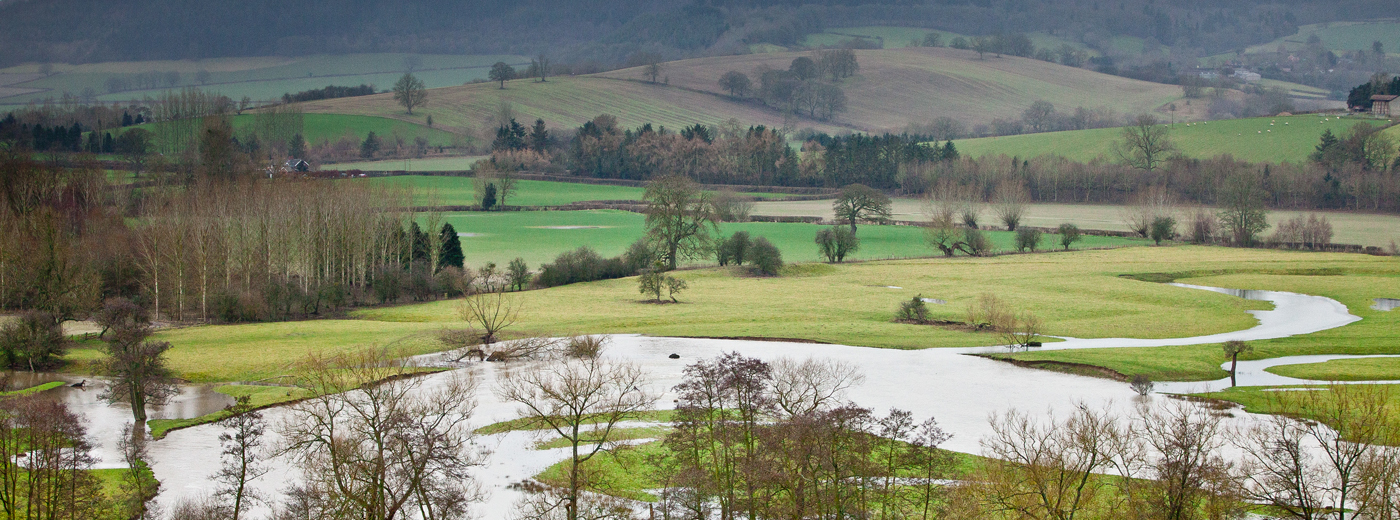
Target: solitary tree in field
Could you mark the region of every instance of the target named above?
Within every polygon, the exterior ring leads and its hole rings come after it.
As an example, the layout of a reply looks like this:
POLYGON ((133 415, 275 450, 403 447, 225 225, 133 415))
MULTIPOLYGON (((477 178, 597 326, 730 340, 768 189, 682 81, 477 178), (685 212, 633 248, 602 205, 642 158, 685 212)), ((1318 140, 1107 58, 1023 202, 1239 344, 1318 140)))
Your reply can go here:
POLYGON ((731 70, 722 75, 718 81, 721 88, 729 92, 730 95, 736 97, 746 97, 752 87, 752 83, 749 77, 741 72, 731 70))
POLYGON ((853 234, 857 231, 857 220, 874 220, 881 221, 889 219, 891 212, 891 199, 882 192, 861 184, 852 184, 843 188, 833 206, 833 210, 837 219, 847 221, 853 234))
POLYGON ((647 234, 656 243, 661 245, 661 252, 668 269, 675 270, 681 257, 693 257, 709 251, 710 232, 717 230, 718 218, 710 199, 694 182, 684 176, 672 175, 657 179, 648 184, 644 194, 647 234))
POLYGON ((427 99, 426 87, 423 81, 417 78, 410 73, 405 73, 396 83, 393 88, 393 96, 396 102, 405 108, 411 114, 414 107, 420 107, 426 105, 427 99))
POLYGON ((543 53, 540 53, 536 59, 532 60, 532 66, 539 78, 539 82, 546 82, 551 63, 547 56, 543 53))
POLYGON ((1176 149, 1168 134, 1168 128, 1160 123, 1153 115, 1144 114, 1137 117, 1133 124, 1123 128, 1121 135, 1122 140, 1113 145, 1114 154, 1124 163, 1147 172, 1153 172, 1174 153, 1176 149))
POLYGON ((1222 228, 1230 234, 1235 246, 1248 247, 1254 243, 1258 235, 1268 228, 1263 189, 1260 186, 1260 178, 1251 172, 1236 173, 1228 178, 1219 196, 1220 212, 1218 216, 1222 228))
POLYGON ((1069 223, 1059 225, 1058 232, 1061 236, 1061 243, 1065 250, 1069 249, 1071 245, 1081 239, 1081 233, 1077 225, 1069 223))
POLYGON ((509 65, 504 62, 496 62, 489 71, 488 76, 490 80, 499 82, 501 89, 504 89, 504 82, 515 78, 515 70, 509 65))
POLYGON ((648 78, 651 83, 657 83, 662 71, 662 65, 658 62, 654 62, 647 65, 644 69, 644 75, 648 78))
POLYGON ((1236 372, 1238 355, 1252 351, 1252 347, 1243 341, 1233 340, 1224 343, 1222 347, 1225 354, 1231 358, 1231 366, 1230 371, 1231 387, 1236 386, 1236 372))

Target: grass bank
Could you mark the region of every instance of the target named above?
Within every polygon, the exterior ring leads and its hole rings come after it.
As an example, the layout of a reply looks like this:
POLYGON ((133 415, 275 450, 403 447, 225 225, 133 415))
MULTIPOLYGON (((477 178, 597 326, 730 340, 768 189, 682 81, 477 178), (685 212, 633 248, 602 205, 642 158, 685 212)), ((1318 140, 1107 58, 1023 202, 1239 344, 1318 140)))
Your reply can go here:
MULTIPOLYGON (((1396 331, 1400 329, 1400 312, 1371 310, 1372 299, 1400 293, 1400 263, 1393 258, 1380 258, 1378 262, 1367 262, 1325 275, 1232 274, 1181 278, 1176 281, 1193 284, 1243 289, 1273 290, 1323 296, 1337 300, 1362 320, 1342 327, 1306 335, 1250 342, 1253 350, 1239 358, 1245 360, 1316 354, 1400 354, 1400 342, 1396 342, 1396 331)), ((1229 377, 1220 365, 1228 360, 1219 344, 1141 348, 1118 348, 1033 352, 999 356, 1028 362, 1049 361, 1090 365, 1104 368, 1129 376, 1141 374, 1158 381, 1206 381, 1229 377)), ((1312 364, 1275 367, 1268 371, 1285 376, 1321 380, 1377 380, 1400 379, 1400 363, 1387 359, 1357 359, 1312 364)))

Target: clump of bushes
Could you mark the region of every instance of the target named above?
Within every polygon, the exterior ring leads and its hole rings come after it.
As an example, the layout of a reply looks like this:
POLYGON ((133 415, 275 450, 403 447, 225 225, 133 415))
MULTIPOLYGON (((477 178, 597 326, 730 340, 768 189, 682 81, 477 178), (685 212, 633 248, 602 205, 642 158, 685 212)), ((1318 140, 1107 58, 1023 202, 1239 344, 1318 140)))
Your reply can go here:
POLYGON ((563 253, 557 256, 553 262, 541 265, 540 269, 533 282, 536 287, 545 288, 592 281, 627 277, 637 274, 632 262, 628 262, 627 255, 605 259, 590 247, 583 246, 575 250, 563 253))
POLYGON ((1081 233, 1077 225, 1070 223, 1064 223, 1059 226, 1058 231, 1060 236, 1061 244, 1065 250, 1069 250, 1072 244, 1081 240, 1081 233))
POLYGON ((749 233, 745 231, 738 231, 727 238, 723 239, 717 244, 716 249, 717 261, 720 266, 725 266, 730 264, 737 265, 743 265, 752 242, 749 233))
POLYGON ((819 247, 822 254, 830 263, 844 262, 845 257, 859 250, 859 238, 846 226, 834 226, 820 231, 815 235, 815 242, 819 247))
POLYGON ((664 290, 673 303, 679 303, 675 295, 688 288, 686 281, 667 275, 659 262, 655 267, 643 271, 639 279, 639 292, 645 295, 653 295, 652 302, 662 302, 662 294, 664 290))
POLYGON ((1040 244, 1043 236, 1041 230, 1030 228, 1022 227, 1016 231, 1016 246, 1018 251, 1024 252, 1028 250, 1034 252, 1040 244))
POLYGON ((36 311, 28 311, 20 315, 18 320, 13 321, 0 328, 0 352, 4 357, 6 365, 12 368, 26 368, 31 371, 60 365, 62 356, 67 352, 68 342, 57 319, 52 314, 36 311))
POLYGON ((896 314, 896 321, 900 322, 915 323, 923 324, 929 322, 929 311, 925 302, 921 294, 902 302, 896 314))
POLYGON ((780 251, 763 236, 755 239, 746 254, 746 259, 751 263, 754 274, 770 276, 776 276, 784 265, 780 251))

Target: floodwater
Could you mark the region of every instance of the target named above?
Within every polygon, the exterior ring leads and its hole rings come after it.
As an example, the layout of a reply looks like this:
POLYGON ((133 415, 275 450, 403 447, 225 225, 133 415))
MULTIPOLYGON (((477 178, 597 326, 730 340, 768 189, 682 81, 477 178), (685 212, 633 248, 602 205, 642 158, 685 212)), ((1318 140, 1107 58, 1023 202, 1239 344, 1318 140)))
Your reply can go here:
POLYGON ((1371 308, 1375 310, 1386 311, 1390 311, 1400 307, 1400 299, 1384 298, 1376 298, 1372 301, 1376 302, 1371 308))
MULTIPOLYGON (((603 355, 637 362, 650 377, 652 389, 660 394, 657 407, 670 408, 676 396, 669 390, 680 382, 685 365, 729 351, 771 361, 785 356, 829 358, 858 365, 866 376, 865 383, 849 391, 849 400, 882 413, 893 407, 909 410, 920 420, 932 416, 954 436, 944 447, 962 452, 978 452, 978 440, 989 432, 988 415, 1013 409, 1042 414, 1054 408, 1066 412, 1075 402, 1110 409, 1123 416, 1132 413, 1136 397, 1126 383, 1027 368, 969 355, 999 348, 903 350, 879 349, 839 345, 614 335, 603 355)), ((1074 339, 1048 344, 1043 348, 1134 347, 1215 343, 1231 339, 1253 340, 1303 334, 1341 326, 1358 320, 1339 303, 1327 298, 1271 291, 1232 292, 1241 297, 1274 302, 1274 310, 1250 312, 1260 321, 1257 326, 1241 331, 1190 338, 1156 339, 1074 339)), ((220 426, 205 425, 172 432, 164 439, 149 444, 149 461, 162 486, 158 501, 167 507, 180 499, 209 493, 214 487, 209 477, 217 470, 220 426)), ((478 448, 493 453, 474 473, 490 496, 476 511, 482 518, 506 518, 521 494, 508 486, 528 478, 565 456, 561 450, 533 450, 538 435, 529 431, 479 437, 478 448)), ((491 390, 500 371, 512 369, 513 364, 479 363, 463 368, 480 381, 472 427, 518 418, 516 406, 498 401, 491 390)), ((1319 357, 1303 357, 1240 363, 1242 384, 1277 384, 1263 368, 1280 364, 1318 361, 1319 357)), ((276 500, 296 475, 282 460, 272 460, 271 471, 254 484, 259 491, 276 500)), ((70 401, 75 410, 90 416, 112 413, 129 417, 129 411, 90 400, 70 401)), ((277 444, 276 425, 291 415, 284 407, 264 411, 270 426, 267 445, 277 444)), ((1199 391, 1213 388, 1213 383, 1162 384, 1158 390, 1199 391)), ((440 384, 453 374, 442 373, 424 377, 425 388, 440 384)), ((100 450, 105 465, 115 454, 113 441, 100 450)), ((1228 421, 1254 421, 1250 414, 1239 413, 1228 421)), ((125 424, 115 420, 99 418, 93 425, 125 424)), ((111 428, 95 427, 91 432, 98 438, 111 428)), ((1183 286, 1194 289, 1230 291, 1205 287, 1183 286)), ((92 389, 78 395, 96 395, 92 389)))

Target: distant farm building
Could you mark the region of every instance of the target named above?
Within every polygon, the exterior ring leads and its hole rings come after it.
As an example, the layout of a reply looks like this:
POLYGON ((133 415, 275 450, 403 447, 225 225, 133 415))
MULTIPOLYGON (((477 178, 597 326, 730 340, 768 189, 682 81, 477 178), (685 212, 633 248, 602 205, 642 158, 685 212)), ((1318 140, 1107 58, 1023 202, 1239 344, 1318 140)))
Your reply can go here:
POLYGON ((1259 82, 1263 77, 1258 73, 1248 71, 1240 69, 1236 69, 1233 75, 1234 77, 1247 82, 1259 82))
POLYGON ((1389 117, 1396 112, 1394 109, 1400 104, 1397 100, 1400 96, 1394 95, 1373 95, 1371 98, 1372 103, 1371 112, 1374 115, 1380 117, 1389 117))

